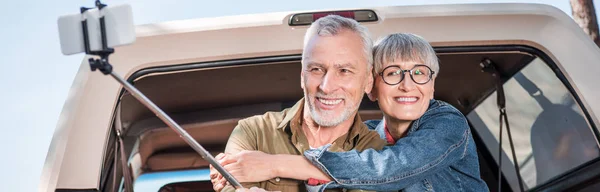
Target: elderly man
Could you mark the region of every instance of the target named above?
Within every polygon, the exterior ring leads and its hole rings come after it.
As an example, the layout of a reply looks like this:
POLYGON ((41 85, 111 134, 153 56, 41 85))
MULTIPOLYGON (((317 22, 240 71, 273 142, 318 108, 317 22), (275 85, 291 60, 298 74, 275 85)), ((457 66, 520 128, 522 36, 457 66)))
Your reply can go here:
MULTIPOLYGON (((373 79, 371 75, 372 63, 372 43, 366 28, 359 25, 356 21, 338 16, 331 15, 319 19, 312 24, 305 35, 302 61, 301 86, 304 91, 304 98, 299 101, 292 107, 279 112, 268 112, 263 115, 251 117, 240 121, 232 133, 227 144, 225 153, 232 155, 226 159, 235 160, 236 154, 243 150, 256 150, 271 154, 289 154, 300 155, 307 150, 331 144, 330 151, 346 151, 354 149, 361 150, 369 148, 381 149, 386 143, 379 136, 376 132, 369 131, 357 114, 360 103, 365 93, 369 93, 372 87, 373 79)), ((257 181, 253 183, 242 183, 246 187, 256 186, 271 191, 306 191, 304 181, 294 180, 283 178, 265 176, 272 179, 265 181, 257 181)), ((222 188, 221 183, 222 177, 211 168, 211 178, 217 191, 222 188)), ((225 186, 224 191, 234 191, 233 186, 225 186)), ((235 164, 235 162, 221 162, 225 164, 235 164)), ((218 160, 224 157, 220 154, 218 160)), ((230 170, 233 174, 237 170, 230 170)), ((253 179, 242 179, 248 181, 253 179)))

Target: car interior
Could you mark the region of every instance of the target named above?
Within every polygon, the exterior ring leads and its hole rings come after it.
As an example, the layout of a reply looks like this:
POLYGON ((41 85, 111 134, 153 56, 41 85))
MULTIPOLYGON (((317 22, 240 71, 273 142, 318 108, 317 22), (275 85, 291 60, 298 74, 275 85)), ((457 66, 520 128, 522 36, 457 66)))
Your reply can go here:
MULTIPOLYGON (((214 155, 223 151, 230 133, 240 119, 255 115, 260 115, 268 111, 279 111, 291 106, 304 95, 300 87, 301 55, 287 55, 264 58, 253 58, 201 63, 193 63, 157 68, 143 69, 132 75, 129 79, 136 87, 180 124, 189 134, 214 155)), ((454 47, 435 47, 440 63, 440 72, 435 81, 435 98, 449 103, 461 111, 465 116, 475 109, 481 102, 492 95, 496 90, 496 80, 490 73, 482 72, 481 62, 486 59, 493 62, 503 82, 510 78, 539 56, 532 53, 530 47, 506 45, 508 46, 454 47)), ((156 172, 207 169, 209 164, 151 112, 124 90, 115 110, 114 126, 125 131, 125 147, 134 181, 142 175, 156 172)), ((498 166, 491 153, 486 147, 482 147, 482 139, 474 129, 473 136, 478 147, 481 175, 492 192, 498 189, 498 166)), ((201 181, 186 181, 170 183, 163 186, 159 191, 213 191, 209 180, 201 181)), ((377 105, 364 97, 359 112, 362 120, 377 119, 383 117, 377 105)), ((110 183, 114 176, 110 170, 116 170, 121 175, 119 165, 107 160, 102 183, 110 183)), ((502 177, 502 191, 511 191, 508 182, 502 177)), ((114 147, 108 147, 106 159, 112 159, 114 147)))

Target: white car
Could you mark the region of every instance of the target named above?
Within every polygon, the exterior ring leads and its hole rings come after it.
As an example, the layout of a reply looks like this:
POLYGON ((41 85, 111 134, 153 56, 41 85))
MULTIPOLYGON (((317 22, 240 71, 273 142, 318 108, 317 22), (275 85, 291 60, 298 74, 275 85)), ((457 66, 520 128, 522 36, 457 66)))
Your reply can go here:
MULTIPOLYGON (((453 105, 468 117, 479 152, 481 175, 492 191, 496 191, 500 179, 503 191, 519 191, 519 183, 507 135, 503 136, 502 156, 498 157, 499 124, 495 78, 489 72, 482 72, 481 61, 492 61, 503 84, 515 153, 525 189, 533 191, 600 191, 600 151, 598 127, 600 123, 600 50, 569 16, 551 6, 536 4, 465 4, 460 5, 442 5, 379 7, 350 10, 299 11, 175 21, 136 26, 137 40, 134 44, 117 48, 111 59, 116 71, 132 83, 183 126, 199 143, 215 154, 222 151, 229 135, 239 119, 270 111, 279 111, 294 104, 303 95, 300 86, 300 63, 304 33, 313 19, 334 12, 355 18, 370 30, 374 39, 390 33, 405 32, 418 34, 432 43, 441 62, 441 69, 436 82, 435 97, 453 105), (503 161, 502 177, 498 178, 498 159, 503 161)), ((121 191, 123 174, 120 166, 115 129, 123 129, 126 156, 136 191, 212 191, 206 162, 152 113, 137 101, 114 80, 97 72, 92 72, 84 58, 59 121, 43 169, 40 191, 121 191)), ((377 104, 364 99, 360 110, 363 120, 382 117, 377 104)))

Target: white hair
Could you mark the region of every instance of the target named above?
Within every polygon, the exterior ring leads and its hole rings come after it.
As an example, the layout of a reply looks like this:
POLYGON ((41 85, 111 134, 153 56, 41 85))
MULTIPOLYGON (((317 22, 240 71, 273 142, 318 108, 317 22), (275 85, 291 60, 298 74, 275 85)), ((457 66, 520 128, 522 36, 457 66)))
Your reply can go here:
POLYGON ((377 74, 382 71, 385 63, 394 62, 397 60, 405 62, 415 61, 416 62, 421 62, 431 68, 431 70, 435 72, 434 77, 439 73, 439 62, 434 50, 430 44, 423 38, 417 35, 408 33, 397 33, 388 35, 378 40, 373 48, 374 62, 374 74, 377 74))
POLYGON ((309 27, 305 35, 304 40, 303 54, 302 59, 303 64, 306 56, 305 52, 308 43, 311 38, 316 35, 321 36, 335 36, 343 30, 348 30, 355 33, 359 35, 362 40, 363 48, 365 56, 368 62, 368 69, 372 69, 373 62, 373 58, 372 51, 373 43, 367 28, 361 25, 356 21, 352 19, 346 18, 336 15, 328 15, 317 20, 309 27))

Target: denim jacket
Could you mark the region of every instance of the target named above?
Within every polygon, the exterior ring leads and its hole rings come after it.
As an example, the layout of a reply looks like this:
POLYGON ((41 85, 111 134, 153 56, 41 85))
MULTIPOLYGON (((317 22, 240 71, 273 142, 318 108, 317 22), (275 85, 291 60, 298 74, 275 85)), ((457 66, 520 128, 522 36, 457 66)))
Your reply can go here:
MULTIPOLYGON (((431 100, 427 111, 418 119, 414 121, 410 127, 406 136, 398 140, 394 145, 385 147, 379 151, 368 149, 361 152, 354 150, 346 152, 327 152, 328 145, 315 149, 307 150, 304 154, 314 165, 318 167, 331 177, 334 181, 318 186, 307 186, 309 191, 322 191, 326 188, 352 188, 381 191, 395 191, 402 190, 407 192, 418 191, 489 191, 487 185, 480 177, 478 158, 475 145, 466 119, 458 110, 449 104, 436 100, 431 100)), ((384 125, 383 121, 367 121, 368 128, 377 130, 381 137, 385 139, 384 125)))

